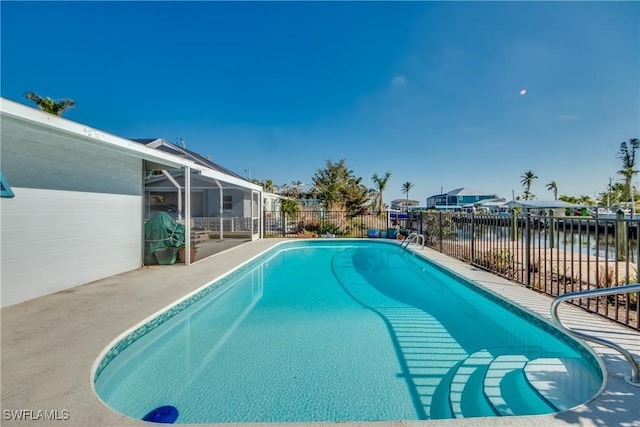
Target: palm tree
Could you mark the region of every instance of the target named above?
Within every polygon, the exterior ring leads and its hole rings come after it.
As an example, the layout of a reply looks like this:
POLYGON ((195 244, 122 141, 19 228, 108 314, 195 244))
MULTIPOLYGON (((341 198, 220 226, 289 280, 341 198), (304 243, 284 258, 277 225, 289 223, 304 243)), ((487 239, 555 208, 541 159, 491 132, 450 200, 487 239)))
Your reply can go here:
POLYGON ((75 106, 75 102, 69 99, 64 99, 59 101, 55 101, 48 97, 44 98, 39 96, 33 92, 29 92, 25 94, 26 99, 30 100, 35 102, 36 104, 42 111, 59 116, 61 116, 64 112, 67 109, 75 106))
POLYGON ((529 170, 521 177, 521 184, 525 187, 524 198, 526 200, 528 200, 533 199, 534 195, 530 193, 530 189, 533 182, 533 180, 538 178, 534 173, 533 171, 529 170))
POLYGON ((291 184, 291 193, 294 198, 298 199, 302 198, 301 186, 303 185, 303 182, 299 181, 292 181, 291 184))
POLYGON ((619 171, 617 173, 623 176, 625 181, 625 191, 626 201, 632 200, 632 190, 631 183, 633 175, 639 171, 634 170, 635 164, 635 157, 637 149, 640 147, 640 140, 636 138, 629 140, 629 144, 625 141, 621 143, 618 154, 618 158, 623 162, 623 168, 619 171))
POLYGON ((555 181, 552 181, 546 185, 546 187, 548 190, 549 191, 553 191, 554 196, 554 200, 558 200, 558 196, 557 195, 558 191, 557 184, 555 181))
POLYGON ((406 182, 402 184, 402 186, 401 191, 406 194, 406 198, 408 201, 409 197, 409 192, 414 186, 414 184, 410 182, 406 182))
POLYGON ((372 177, 373 182, 376 184, 378 193, 376 202, 377 202, 375 207, 377 208, 378 212, 382 212, 384 208, 383 197, 383 193, 391 176, 391 172, 386 171, 384 177, 380 177, 376 174, 373 174, 372 177))
POLYGON ((264 188, 265 191, 273 193, 274 191, 274 184, 272 180, 270 179, 265 179, 261 184, 264 188))

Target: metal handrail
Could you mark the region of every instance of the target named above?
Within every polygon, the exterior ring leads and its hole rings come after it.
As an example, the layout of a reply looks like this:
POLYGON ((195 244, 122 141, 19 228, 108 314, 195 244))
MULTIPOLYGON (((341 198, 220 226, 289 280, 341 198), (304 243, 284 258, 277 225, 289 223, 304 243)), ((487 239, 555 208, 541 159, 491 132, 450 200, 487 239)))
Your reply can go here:
POLYGON ((551 305, 550 312, 552 318, 562 330, 572 335, 607 346, 619 352, 624 356, 631 366, 631 376, 624 379, 631 384, 640 387, 640 369, 639 364, 630 352, 616 344, 607 340, 570 329, 563 324, 560 320, 557 311, 560 304, 563 301, 577 298, 605 296, 615 294, 628 294, 634 292, 640 292, 640 283, 631 285, 619 286, 611 288, 582 291, 567 293, 557 297, 553 301, 551 305))
POLYGON ((416 232, 413 232, 408 235, 406 239, 401 243, 400 248, 407 247, 408 247, 411 242, 420 238, 422 239, 422 246, 424 250, 425 245, 424 236, 416 232))

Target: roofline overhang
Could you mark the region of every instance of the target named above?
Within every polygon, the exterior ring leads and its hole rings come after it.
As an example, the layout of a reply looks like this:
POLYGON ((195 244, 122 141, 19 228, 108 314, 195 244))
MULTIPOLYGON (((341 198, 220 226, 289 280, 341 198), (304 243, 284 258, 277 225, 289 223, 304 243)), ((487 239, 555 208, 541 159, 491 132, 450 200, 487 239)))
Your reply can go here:
POLYGON ((153 162, 171 169, 188 167, 199 172, 204 176, 241 187, 262 192, 262 187, 237 178, 208 168, 176 155, 166 153, 131 140, 116 136, 94 128, 51 114, 47 113, 25 105, 0 97, 0 114, 18 121, 28 122, 65 134, 77 137, 80 141, 89 145, 97 146, 145 160, 153 162))
POLYGON ((151 161, 172 168, 177 168, 181 166, 177 156, 167 155, 137 143, 73 121, 3 98, 0 98, 0 113, 17 121, 28 122, 64 134, 71 135, 79 139, 82 143, 97 146, 145 160, 151 161))

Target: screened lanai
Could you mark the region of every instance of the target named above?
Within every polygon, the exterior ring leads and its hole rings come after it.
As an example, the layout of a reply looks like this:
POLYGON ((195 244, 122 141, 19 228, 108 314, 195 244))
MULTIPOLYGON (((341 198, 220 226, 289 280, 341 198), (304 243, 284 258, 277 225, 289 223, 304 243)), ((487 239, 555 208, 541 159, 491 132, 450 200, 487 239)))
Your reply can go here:
POLYGON ((261 213, 262 187, 252 183, 223 167, 192 151, 162 139, 134 140, 149 147, 183 157, 194 163, 190 166, 170 170, 148 166, 147 176, 145 180, 145 220, 163 210, 180 221, 184 221, 188 237, 194 236, 194 232, 205 233, 220 239, 239 237, 257 239, 262 236, 261 225, 261 213))

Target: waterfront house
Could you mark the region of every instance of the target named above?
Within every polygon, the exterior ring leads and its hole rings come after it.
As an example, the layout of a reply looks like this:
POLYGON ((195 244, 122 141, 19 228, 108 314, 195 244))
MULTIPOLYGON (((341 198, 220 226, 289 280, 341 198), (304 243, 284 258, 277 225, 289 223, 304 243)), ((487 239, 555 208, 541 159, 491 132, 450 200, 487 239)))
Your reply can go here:
POLYGON ((489 194, 476 191, 472 189, 463 187, 452 190, 446 193, 434 195, 427 198, 426 205, 427 209, 438 209, 461 210, 462 206, 479 202, 483 200, 496 198, 495 194, 489 194))

